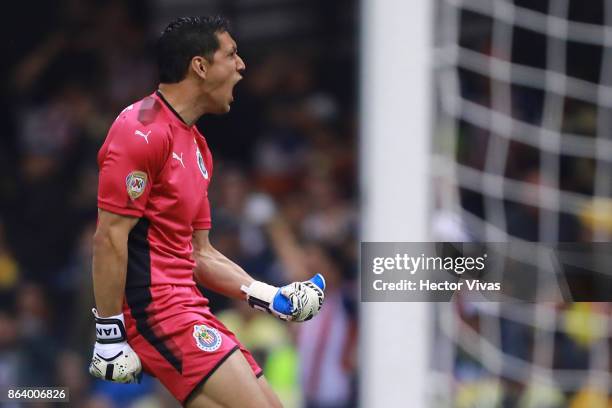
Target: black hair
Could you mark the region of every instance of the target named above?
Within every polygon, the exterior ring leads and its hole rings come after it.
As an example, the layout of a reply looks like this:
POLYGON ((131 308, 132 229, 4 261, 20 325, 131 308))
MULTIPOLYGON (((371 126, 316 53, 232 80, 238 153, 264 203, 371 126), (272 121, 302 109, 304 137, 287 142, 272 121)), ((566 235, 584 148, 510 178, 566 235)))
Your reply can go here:
POLYGON ((218 34, 231 31, 228 20, 220 16, 208 16, 204 17, 181 17, 173 21, 165 28, 157 42, 157 59, 160 83, 177 83, 185 78, 191 59, 195 56, 201 56, 212 62, 213 56, 219 47, 218 34))

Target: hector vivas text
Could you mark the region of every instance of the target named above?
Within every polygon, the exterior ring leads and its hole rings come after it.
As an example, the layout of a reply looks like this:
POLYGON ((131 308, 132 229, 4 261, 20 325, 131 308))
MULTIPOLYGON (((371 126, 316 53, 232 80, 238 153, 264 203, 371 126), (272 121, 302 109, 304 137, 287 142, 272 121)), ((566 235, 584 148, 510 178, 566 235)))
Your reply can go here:
MULTIPOLYGON (((376 257, 372 259, 372 272, 376 275, 381 275, 388 271, 398 272, 400 271, 408 274, 407 278, 415 277, 418 272, 450 272, 455 274, 459 277, 466 272, 480 272, 484 270, 487 254, 476 257, 467 256, 459 257, 426 256, 422 253, 419 257, 406 254, 397 254, 393 257, 376 257)), ((501 283, 483 282, 477 279, 445 280, 417 279, 419 280, 402 279, 386 282, 382 279, 375 279, 372 283, 375 291, 397 290, 404 291, 453 291, 465 289, 472 291, 501 291, 501 283)))

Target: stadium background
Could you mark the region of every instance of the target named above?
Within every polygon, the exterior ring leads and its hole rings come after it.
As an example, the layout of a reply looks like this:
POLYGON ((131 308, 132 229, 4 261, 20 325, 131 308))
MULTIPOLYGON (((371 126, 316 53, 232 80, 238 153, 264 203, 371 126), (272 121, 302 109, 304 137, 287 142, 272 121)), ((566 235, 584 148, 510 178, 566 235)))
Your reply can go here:
MULTIPOLYGON (((140 387, 125 387, 94 381, 84 374, 94 335, 91 319, 90 241, 95 221, 96 152, 114 116, 126 105, 155 89, 152 39, 173 16, 221 12, 231 19, 248 69, 230 116, 203 119, 199 124, 212 146, 218 170, 213 185, 214 239, 217 246, 256 276, 279 284, 315 270, 335 278, 322 316, 305 326, 285 326, 214 296, 212 301, 264 364, 268 378, 288 406, 354 406, 357 394, 355 275, 358 222, 378 226, 361 228, 363 240, 510 240, 514 242, 609 240, 612 233, 610 163, 611 6, 606 0, 449 0, 402 2, 362 1, 360 24, 357 2, 248 0, 195 2, 166 0, 152 2, 78 1, 18 3, 4 25, 6 44, 1 112, 4 127, 0 145, 0 385, 69 385, 74 406, 173 406, 167 395, 149 379, 140 387), (357 65, 361 65, 361 110, 357 119, 357 65), (357 212, 357 168, 362 176, 361 204, 361 218, 357 212), (409 235, 427 218, 429 235, 409 235), (361 128, 361 156, 356 155, 358 124, 361 128), (426 183, 430 194, 422 199, 418 183, 426 183), (419 35, 402 36, 419 23, 419 35), (421 154, 425 139, 433 155, 421 154), (385 2, 390 14, 376 14, 385 2), (392 141, 381 149, 373 140, 392 141), (392 28, 383 37, 375 27, 392 28), (387 195, 375 189, 388 183, 387 195)), ((542 304, 528 305, 458 302, 425 308, 396 304, 361 306, 368 335, 360 348, 361 394, 369 393, 364 405, 452 407, 601 408, 610 406, 610 309, 607 303, 542 304), (428 354, 411 347, 418 343, 428 354)))
POLYGON ((355 294, 357 233, 356 144, 357 2, 244 0, 228 1, 124 1, 70 0, 14 3, 3 29, 3 91, 0 97, 2 132, 0 145, 0 386, 69 386, 72 407, 163 407, 176 405, 154 380, 146 377, 141 386, 122 386, 94 380, 85 373, 94 339, 91 278, 91 240, 96 220, 97 152, 113 119, 126 105, 156 90, 153 40, 173 17, 222 13, 231 20, 241 55, 247 64, 245 79, 238 87, 230 115, 204 118, 197 124, 207 138, 215 159, 215 177, 210 191, 213 214, 212 240, 216 247, 257 278, 279 285, 318 271, 326 276, 329 286, 324 312, 316 319, 303 325, 286 325, 218 296, 210 295, 212 307, 259 359, 269 380, 287 406, 330 407, 354 406, 356 398, 356 319, 355 294))

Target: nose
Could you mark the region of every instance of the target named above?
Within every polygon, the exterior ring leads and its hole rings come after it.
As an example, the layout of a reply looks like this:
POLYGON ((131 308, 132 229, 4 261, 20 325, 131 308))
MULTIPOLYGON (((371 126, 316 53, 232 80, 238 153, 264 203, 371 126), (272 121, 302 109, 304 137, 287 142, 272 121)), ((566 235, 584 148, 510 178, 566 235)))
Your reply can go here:
POLYGON ((238 57, 238 63, 237 70, 240 72, 244 71, 246 68, 246 64, 245 64, 243 59, 239 56, 238 57))

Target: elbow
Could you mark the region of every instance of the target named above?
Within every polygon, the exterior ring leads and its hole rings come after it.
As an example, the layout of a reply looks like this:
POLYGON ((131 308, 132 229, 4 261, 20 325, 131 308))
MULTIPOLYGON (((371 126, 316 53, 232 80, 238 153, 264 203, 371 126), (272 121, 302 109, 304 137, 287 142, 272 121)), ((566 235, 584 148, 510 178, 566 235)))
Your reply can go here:
POLYGON ((111 229, 97 229, 95 233, 94 233, 92 246, 94 259, 97 255, 100 256, 111 253, 119 255, 125 252, 127 255, 127 247, 125 250, 121 250, 121 242, 116 235, 112 233, 111 229))
POLYGON ((97 229, 93 237, 93 248, 94 254, 97 252, 101 249, 109 246, 110 240, 108 234, 103 231, 99 229, 97 229))
POLYGON ((205 268, 203 262, 202 262, 196 258, 196 264, 193 271, 193 276, 195 281, 200 284, 204 285, 204 284, 206 280, 205 268))
POLYGON ((195 266, 193 271, 194 279, 199 284, 205 285, 208 279, 209 274, 207 273, 211 268, 211 267, 214 262, 213 254, 209 251, 202 250, 194 251, 193 256, 195 262, 195 266))

